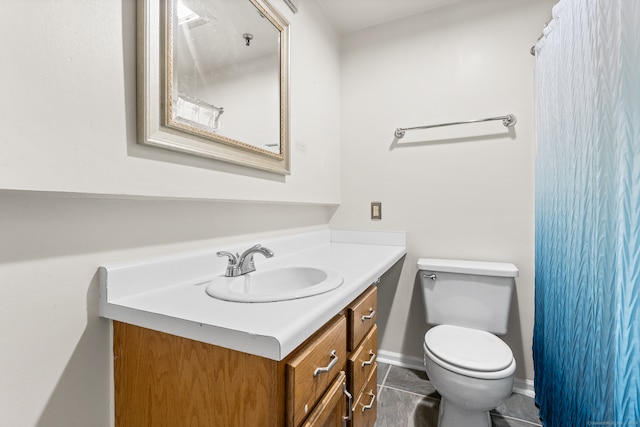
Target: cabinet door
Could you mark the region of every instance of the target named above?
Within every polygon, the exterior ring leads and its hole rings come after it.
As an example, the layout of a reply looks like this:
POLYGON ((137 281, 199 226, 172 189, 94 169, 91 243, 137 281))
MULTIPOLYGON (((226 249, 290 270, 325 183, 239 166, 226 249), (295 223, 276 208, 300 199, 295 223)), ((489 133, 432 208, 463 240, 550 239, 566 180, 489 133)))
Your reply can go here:
POLYGON ((348 409, 346 397, 343 391, 346 387, 346 376, 344 372, 341 372, 338 377, 330 387, 316 407, 309 416, 302 427, 343 427, 345 417, 348 409))
POLYGON ((284 423, 284 388, 278 378, 284 374, 276 361, 207 344, 119 322, 114 322, 114 381, 115 427, 165 427, 188 426, 227 427, 281 427, 284 423))

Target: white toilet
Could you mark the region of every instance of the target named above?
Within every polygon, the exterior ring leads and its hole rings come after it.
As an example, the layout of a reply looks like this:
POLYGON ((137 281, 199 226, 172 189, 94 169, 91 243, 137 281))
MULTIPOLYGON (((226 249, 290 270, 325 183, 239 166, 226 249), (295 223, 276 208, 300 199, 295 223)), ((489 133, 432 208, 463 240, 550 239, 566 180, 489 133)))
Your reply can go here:
POLYGON ((511 394, 516 366, 511 349, 497 335, 506 334, 511 296, 518 270, 513 264, 502 263, 420 258, 418 262, 418 272, 423 291, 427 323, 434 325, 424 336, 424 364, 429 379, 441 396, 438 427, 492 427, 489 411, 495 408, 511 394))

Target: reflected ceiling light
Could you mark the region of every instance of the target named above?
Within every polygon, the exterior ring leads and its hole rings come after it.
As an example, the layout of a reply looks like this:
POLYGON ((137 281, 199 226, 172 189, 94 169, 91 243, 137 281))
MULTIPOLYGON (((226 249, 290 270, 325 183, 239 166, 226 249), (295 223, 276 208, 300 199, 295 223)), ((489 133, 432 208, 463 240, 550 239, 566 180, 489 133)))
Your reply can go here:
POLYGON ((182 2, 177 2, 177 8, 176 12, 177 12, 178 21, 179 25, 198 19, 200 16, 188 7, 182 2))
POLYGON ((187 6, 183 1, 178 1, 176 4, 176 12, 178 20, 179 25, 187 24, 191 28, 206 24, 214 19, 214 17, 205 11, 195 11, 187 6))

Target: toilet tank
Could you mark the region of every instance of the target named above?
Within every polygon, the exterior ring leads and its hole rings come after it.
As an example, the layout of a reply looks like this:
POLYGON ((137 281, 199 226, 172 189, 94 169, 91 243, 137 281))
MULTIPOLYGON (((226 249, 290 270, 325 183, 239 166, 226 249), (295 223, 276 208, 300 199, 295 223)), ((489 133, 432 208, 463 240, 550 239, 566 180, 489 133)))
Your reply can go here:
POLYGON ((447 324, 472 328, 486 331, 499 335, 505 334, 507 330, 512 291, 519 272, 515 265, 507 263, 421 258, 418 261, 418 274, 422 289, 426 313, 426 323, 431 324, 447 324))

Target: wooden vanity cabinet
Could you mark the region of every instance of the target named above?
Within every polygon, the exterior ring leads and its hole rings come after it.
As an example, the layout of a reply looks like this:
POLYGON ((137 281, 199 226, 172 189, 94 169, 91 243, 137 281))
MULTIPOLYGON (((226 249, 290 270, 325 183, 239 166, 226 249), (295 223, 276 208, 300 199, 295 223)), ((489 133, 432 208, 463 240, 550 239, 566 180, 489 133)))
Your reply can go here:
POLYGON ((369 386, 372 380, 375 394, 376 369, 375 287, 371 287, 281 362, 116 321, 113 322, 115 427, 162 426, 252 427, 341 427, 348 410, 344 389, 349 389, 353 397, 352 409, 360 411, 349 424, 356 427, 370 427, 375 421, 375 397, 372 407, 362 410, 370 403, 369 386), (358 369, 364 359, 372 362, 358 369))

